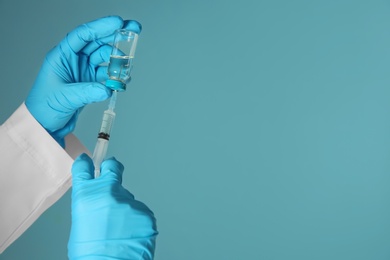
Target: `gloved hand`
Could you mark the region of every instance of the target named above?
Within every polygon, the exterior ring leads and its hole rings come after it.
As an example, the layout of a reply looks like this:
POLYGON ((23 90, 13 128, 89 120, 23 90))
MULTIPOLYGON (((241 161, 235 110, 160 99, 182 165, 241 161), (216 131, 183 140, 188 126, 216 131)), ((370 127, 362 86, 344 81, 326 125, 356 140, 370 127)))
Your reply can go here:
POLYGON ((141 26, 138 22, 129 20, 123 21, 121 17, 117 16, 109 16, 81 25, 71 32, 55 47, 48 53, 34 84, 25 102, 28 109, 34 117, 52 136, 58 143, 64 147, 64 137, 74 130, 77 118, 81 108, 87 104, 95 102, 103 101, 111 96, 111 90, 100 83, 108 78, 107 71, 107 66, 98 66, 104 62, 108 62, 112 48, 108 43, 113 42, 114 30, 121 28, 126 28, 140 34, 141 26))
POLYGON ((154 254, 155 240, 157 235, 156 226, 156 221, 152 212, 146 205, 139 201, 135 200, 133 195, 121 185, 124 166, 115 159, 109 159, 104 161, 101 166, 101 177, 94 179, 94 169, 92 161, 87 155, 83 154, 75 160, 72 169, 73 182, 72 191, 72 222, 70 238, 68 244, 68 258, 81 260, 90 259, 152 259, 154 254))

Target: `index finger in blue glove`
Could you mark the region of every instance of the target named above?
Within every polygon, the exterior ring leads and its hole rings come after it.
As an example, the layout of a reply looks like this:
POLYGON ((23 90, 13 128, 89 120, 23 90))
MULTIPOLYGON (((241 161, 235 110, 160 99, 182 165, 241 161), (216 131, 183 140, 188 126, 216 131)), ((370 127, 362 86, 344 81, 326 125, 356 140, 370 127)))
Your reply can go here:
POLYGON ((121 184, 122 182, 122 175, 124 170, 124 166, 118 161, 113 157, 102 162, 101 167, 101 174, 100 178, 109 179, 113 180, 121 184))
MULTIPOLYGON (((121 17, 117 16, 109 16, 107 17, 101 18, 79 26, 68 34, 62 43, 67 43, 67 44, 73 52, 77 53, 85 47, 89 43, 97 39, 105 37, 111 35, 113 31, 123 26, 123 21, 121 17)), ((61 44, 63 49, 65 47, 61 44)))
POLYGON ((96 67, 105 62, 109 62, 110 55, 112 51, 112 46, 107 45, 103 45, 93 52, 91 54, 89 57, 89 64, 94 67, 96 67))
MULTIPOLYGON (((82 83, 76 83, 70 84, 59 92, 54 95, 53 101, 51 105, 53 109, 60 109, 64 112, 69 113, 66 116, 70 117, 72 112, 77 109, 89 104, 103 101, 109 98, 112 94, 110 89, 106 87, 102 84, 97 82, 84 82, 82 83)), ((50 125, 50 122, 47 124, 50 125)), ((54 126, 51 127, 54 128, 54 126)))
POLYGON ((97 67, 96 72, 96 81, 101 82, 108 79, 108 66, 99 66, 101 67, 97 67))
MULTIPOLYGON (((92 53, 102 45, 106 44, 111 43, 114 41, 114 33, 112 32, 113 33, 105 37, 103 37, 98 40, 93 41, 89 43, 82 49, 82 53, 89 55, 92 53)), ((134 20, 125 20, 123 23, 123 27, 121 28, 126 29, 132 31, 138 34, 140 34, 142 29, 142 25, 138 22, 134 20)))
POLYGON ((94 168, 92 160, 87 154, 84 153, 77 157, 72 166, 72 182, 73 184, 77 183, 81 181, 93 179, 94 177, 94 168))

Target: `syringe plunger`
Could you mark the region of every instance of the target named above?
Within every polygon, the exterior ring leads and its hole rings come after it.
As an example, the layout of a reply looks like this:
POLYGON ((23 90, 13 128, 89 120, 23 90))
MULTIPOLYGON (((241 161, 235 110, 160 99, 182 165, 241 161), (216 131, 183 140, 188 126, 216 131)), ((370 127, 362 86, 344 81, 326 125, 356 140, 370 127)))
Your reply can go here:
POLYGON ((109 140, 101 138, 98 138, 93 155, 93 161, 95 169, 95 178, 99 177, 100 175, 100 166, 104 159, 106 155, 108 147, 109 141, 109 140))

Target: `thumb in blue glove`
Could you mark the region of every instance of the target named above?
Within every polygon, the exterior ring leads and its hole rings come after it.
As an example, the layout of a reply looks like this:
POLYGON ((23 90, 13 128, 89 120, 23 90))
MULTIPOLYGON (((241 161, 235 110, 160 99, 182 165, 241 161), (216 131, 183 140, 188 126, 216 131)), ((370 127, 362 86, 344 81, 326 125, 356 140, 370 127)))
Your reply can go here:
POLYGON ((94 169, 92 161, 87 155, 83 154, 75 160, 72 169, 72 222, 70 238, 68 244, 68 253, 69 259, 153 259, 155 244, 155 240, 157 235, 156 226, 156 221, 152 212, 146 205, 139 201, 135 200, 133 195, 121 185, 124 166, 115 159, 109 159, 103 162, 101 166, 101 176, 95 180, 93 177, 94 169))
POLYGON ((121 17, 117 16, 109 16, 81 25, 71 32, 55 47, 48 53, 34 84, 25 102, 28 109, 34 117, 52 136, 58 143, 64 147, 64 137, 74 130, 78 114, 85 105, 95 102, 103 101, 111 96, 111 90, 100 83, 108 78, 107 71, 107 66, 101 66, 102 63, 108 62, 112 47, 109 43, 113 42, 114 32, 116 29, 125 28, 140 34, 141 26, 138 22, 129 20, 123 21, 121 17))

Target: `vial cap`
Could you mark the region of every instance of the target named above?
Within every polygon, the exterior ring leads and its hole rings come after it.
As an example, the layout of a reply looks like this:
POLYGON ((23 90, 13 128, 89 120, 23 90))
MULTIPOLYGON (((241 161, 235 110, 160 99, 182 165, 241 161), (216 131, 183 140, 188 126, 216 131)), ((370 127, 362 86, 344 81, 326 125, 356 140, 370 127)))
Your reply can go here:
POLYGON ((126 84, 125 84, 120 81, 116 80, 108 79, 105 84, 106 86, 107 87, 113 89, 111 90, 121 91, 125 91, 126 89, 126 84))

